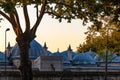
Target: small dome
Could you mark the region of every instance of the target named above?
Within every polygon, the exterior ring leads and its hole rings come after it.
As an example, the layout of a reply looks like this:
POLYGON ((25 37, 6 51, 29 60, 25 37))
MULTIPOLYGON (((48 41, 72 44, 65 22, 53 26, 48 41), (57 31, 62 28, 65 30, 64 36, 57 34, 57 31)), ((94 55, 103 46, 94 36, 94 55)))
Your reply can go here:
MULTIPOLYGON (((29 54, 29 58, 31 58, 35 59, 40 56, 42 55, 46 55, 44 53, 44 51, 42 47, 37 41, 33 40, 30 44, 29 54)), ((13 48, 12 50, 12 54, 11 58, 19 58, 20 57, 19 52, 20 54, 19 49, 19 47, 17 43, 13 48)))
POLYGON ((120 62, 120 56, 119 56, 115 53, 112 55, 113 59, 112 57, 111 62, 120 62))
POLYGON ((112 62, 120 62, 120 56, 119 56, 115 57, 115 58, 110 61, 112 62))
POLYGON ((114 57, 112 58, 119 56, 115 53, 114 52, 112 56, 114 57))
POLYGON ((84 53, 87 54, 88 54, 94 58, 96 55, 96 53, 90 50, 90 51, 84 53))
MULTIPOLYGON (((1 51, 0 53, 0 62, 5 62, 5 53, 4 55, 1 51)), ((7 58, 6 61, 7 62, 9 62, 7 58)))
POLYGON ((81 53, 77 55, 73 58, 73 63, 76 64, 95 64, 95 62, 93 58, 91 58, 93 57, 88 54, 82 53, 81 53))

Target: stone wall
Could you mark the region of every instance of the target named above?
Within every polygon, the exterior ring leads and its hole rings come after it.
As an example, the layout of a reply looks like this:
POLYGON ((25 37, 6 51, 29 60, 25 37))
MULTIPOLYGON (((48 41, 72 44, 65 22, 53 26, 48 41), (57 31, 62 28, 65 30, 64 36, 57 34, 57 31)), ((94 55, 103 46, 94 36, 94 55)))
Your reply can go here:
MULTIPOLYGON (((104 74, 106 73, 102 72, 78 72, 64 71, 55 71, 57 72, 53 71, 40 71, 37 70, 33 71, 34 78, 32 79, 34 80, 104 80, 105 75, 104 77, 104 74)), ((0 80, 21 80, 20 73, 19 71, 7 71, 7 73, 5 72, 0 72, 0 80)), ((108 79, 109 80, 120 80, 120 73, 118 72, 116 73, 108 73, 107 77, 108 79)))

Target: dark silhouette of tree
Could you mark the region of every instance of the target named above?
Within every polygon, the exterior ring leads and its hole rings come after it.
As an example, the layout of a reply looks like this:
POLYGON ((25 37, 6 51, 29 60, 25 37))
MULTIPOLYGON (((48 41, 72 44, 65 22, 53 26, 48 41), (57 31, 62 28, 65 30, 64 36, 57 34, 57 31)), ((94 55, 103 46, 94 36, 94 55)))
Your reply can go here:
MULTIPOLYGON (((36 36, 36 31, 42 19, 44 14, 48 14, 54 18, 59 20, 61 22, 63 18, 69 22, 71 22, 72 19, 79 19, 83 20, 83 24, 84 24, 90 21, 92 22, 99 28, 101 24, 101 22, 99 19, 99 17, 104 16, 108 16, 113 15, 114 17, 112 21, 117 21, 119 20, 120 4, 120 0, 0 0, 0 15, 1 15, 9 21, 16 35, 16 40, 19 46, 20 52, 20 66, 19 68, 21 72, 22 76, 22 80, 32 80, 32 74, 31 61, 29 61, 28 52, 30 47, 30 43, 36 36), (36 13, 36 15, 35 13, 37 19, 34 25, 32 27, 30 23, 29 15, 27 7, 29 5, 35 5, 36 13), (17 11, 17 7, 18 7, 22 8, 25 21, 25 31, 22 30, 20 22, 20 18, 17 11)), ((2 20, 1 17, 0 20, 2 20)))

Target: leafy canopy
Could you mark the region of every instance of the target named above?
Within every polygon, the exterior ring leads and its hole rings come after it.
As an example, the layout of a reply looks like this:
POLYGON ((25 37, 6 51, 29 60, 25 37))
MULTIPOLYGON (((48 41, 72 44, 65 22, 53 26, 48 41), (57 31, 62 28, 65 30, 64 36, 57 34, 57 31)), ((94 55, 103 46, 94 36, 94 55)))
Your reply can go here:
MULTIPOLYGON (((112 20, 117 21, 118 21, 120 16, 120 1, 118 0, 46 0, 46 8, 45 13, 47 13, 53 17, 54 17, 54 15, 57 20, 58 18, 61 23, 62 19, 67 19, 69 23, 70 21, 71 23, 71 19, 82 19, 84 23, 88 22, 89 21, 93 21, 95 25, 96 24, 98 24, 99 26, 100 21, 99 23, 98 17, 101 16, 108 16, 112 14, 113 16, 114 14, 114 19, 112 20)), ((41 5, 45 0, 0 0, 0 5, 4 10, 5 12, 9 13, 13 11, 16 5, 17 6, 22 6, 22 4, 31 5, 31 4, 35 4, 35 6, 41 5)))

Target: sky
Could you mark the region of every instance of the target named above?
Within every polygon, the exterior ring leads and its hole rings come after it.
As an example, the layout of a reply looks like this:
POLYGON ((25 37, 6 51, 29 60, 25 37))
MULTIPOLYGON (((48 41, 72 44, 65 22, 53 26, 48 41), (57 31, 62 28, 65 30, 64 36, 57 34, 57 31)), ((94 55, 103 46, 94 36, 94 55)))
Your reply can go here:
MULTIPOLYGON (((85 41, 85 36, 87 36, 83 33, 87 31, 87 27, 89 24, 85 26, 82 25, 82 21, 80 20, 72 20, 72 22, 70 23, 66 23, 68 22, 63 20, 63 22, 59 23, 59 21, 55 19, 51 18, 51 16, 45 15, 44 16, 37 30, 36 35, 37 37, 34 39, 43 46, 46 41, 47 47, 48 45, 48 50, 52 52, 56 52, 59 49, 60 52, 63 51, 67 50, 68 46, 71 45, 71 49, 72 47, 73 51, 76 51, 78 46, 85 41)), ((14 33, 10 23, 5 19, 0 23, 0 51, 2 51, 2 53, 5 49, 5 31, 7 28, 11 28, 9 29, 11 30, 6 32, 7 36, 6 36, 7 38, 6 40, 8 44, 9 41, 12 47, 13 46, 16 44, 15 38, 16 40, 16 35, 14 33)), ((35 16, 33 15, 35 11, 30 6, 29 11, 30 17, 29 15, 32 25, 31 23, 31 27, 34 23, 35 21, 35 16)), ((20 16, 21 19, 20 20, 21 26, 22 24, 22 28, 24 31, 24 20, 23 16, 20 16)), ((19 15, 23 15, 20 8, 19 10, 18 8, 19 15)))

